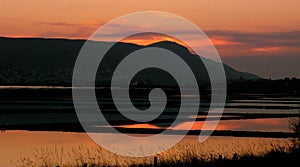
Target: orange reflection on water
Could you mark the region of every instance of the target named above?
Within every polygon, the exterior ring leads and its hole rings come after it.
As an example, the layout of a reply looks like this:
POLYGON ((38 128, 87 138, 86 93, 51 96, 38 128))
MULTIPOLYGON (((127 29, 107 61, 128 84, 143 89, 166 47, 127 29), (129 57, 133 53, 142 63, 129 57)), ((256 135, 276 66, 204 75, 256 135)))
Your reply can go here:
MULTIPOLYGON (((210 130, 230 130, 247 131, 264 131, 268 132, 273 131, 290 132, 289 128, 288 127, 289 122, 287 118, 262 118, 262 119, 232 120, 223 120, 219 122, 215 129, 213 129, 213 127, 210 128, 210 130)), ((181 130, 185 130, 193 124, 191 129, 194 130, 201 130, 203 126, 204 122, 202 121, 198 121, 196 122, 185 122, 175 127, 174 129, 181 130)), ((208 126, 207 130, 209 130, 208 126)))
MULTIPOLYGON (((259 119, 255 119, 229 120, 223 120, 219 121, 219 122, 215 128, 212 124, 207 124, 205 130, 227 130, 248 131, 263 131, 268 132, 272 131, 277 132, 290 132, 289 128, 288 127, 289 122, 287 118, 263 118, 259 119)), ((190 126, 191 128, 189 129, 194 130, 203 130, 204 121, 198 121, 194 122, 184 122, 174 127, 170 127, 167 129, 180 130, 188 130, 190 126)), ((117 126, 115 127, 129 128, 133 128, 158 129, 162 127, 150 124, 134 124, 132 125, 127 125, 117 126)))
POLYGON ((154 129, 159 129, 160 127, 150 124, 131 124, 133 125, 129 125, 115 126, 115 127, 130 128, 139 128, 154 129))

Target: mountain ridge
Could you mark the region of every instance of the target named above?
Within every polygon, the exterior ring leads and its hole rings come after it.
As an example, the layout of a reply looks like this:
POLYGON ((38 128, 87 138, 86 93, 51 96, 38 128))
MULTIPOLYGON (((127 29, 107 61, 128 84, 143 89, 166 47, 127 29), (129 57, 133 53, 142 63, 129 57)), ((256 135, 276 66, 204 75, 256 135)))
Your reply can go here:
MULTIPOLYGON (((0 61, 0 84, 7 85, 29 85, 33 84, 35 85, 39 84, 44 85, 70 85, 72 81, 72 75, 75 62, 81 48, 86 41, 82 39, 44 38, 16 38, 0 37, 0 48, 1 52, 0 61)), ((136 50, 148 47, 159 47, 170 50, 177 54, 187 61, 197 71, 196 74, 199 74, 199 81, 204 81, 208 79, 203 64, 197 60, 197 55, 192 54, 187 48, 174 42, 166 41, 161 41, 145 46, 129 43, 119 42, 114 46, 117 50, 108 53, 111 59, 115 61, 122 59, 122 54, 129 54, 136 50)), ((253 74, 238 71, 227 65, 223 64, 226 74, 228 80, 233 80, 242 78, 252 80, 261 79, 261 78, 253 74)), ((100 83, 107 78, 100 76, 98 78, 100 83)), ((94 41, 101 45, 109 42, 104 42, 94 41)), ((203 61, 213 61, 208 59, 203 61)), ((112 71, 107 71, 111 73, 112 71)))

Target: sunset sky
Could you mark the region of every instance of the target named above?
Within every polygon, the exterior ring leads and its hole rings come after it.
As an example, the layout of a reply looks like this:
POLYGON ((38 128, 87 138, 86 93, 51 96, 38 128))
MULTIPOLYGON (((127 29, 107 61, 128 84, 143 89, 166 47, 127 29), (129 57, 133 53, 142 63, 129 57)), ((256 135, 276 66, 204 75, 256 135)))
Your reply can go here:
MULTIPOLYGON (((228 1, 222 0, 187 0, 183 1, 165 0, 118 0, 108 1, 92 0, 88 1, 70 0, 28 0, 24 1, 14 0, 2 0, 0 3, 0 36, 11 37, 32 37, 86 39, 100 26, 117 17, 134 12, 145 11, 161 11, 173 13, 183 17, 193 22, 204 31, 215 45, 224 63, 240 70, 250 72, 266 78, 300 77, 300 16, 299 12, 300 0, 265 0, 261 1, 245 0, 232 0, 228 1)), ((164 37, 156 36, 144 36, 142 41, 137 39, 128 42, 135 42, 141 44, 149 43, 165 39, 164 37)), ((125 26, 123 31, 128 31, 131 29, 125 26)))

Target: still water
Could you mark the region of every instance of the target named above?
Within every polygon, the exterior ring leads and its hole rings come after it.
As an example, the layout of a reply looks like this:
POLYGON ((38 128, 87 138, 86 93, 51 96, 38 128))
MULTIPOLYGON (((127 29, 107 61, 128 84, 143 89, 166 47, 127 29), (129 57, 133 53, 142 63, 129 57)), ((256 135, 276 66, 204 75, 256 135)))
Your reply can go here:
MULTIPOLYGON (((230 119, 224 119, 220 121, 216 129, 217 130, 268 132, 291 132, 289 128, 289 116, 285 114, 295 114, 299 113, 300 98, 296 97, 285 97, 275 98, 262 95, 254 98, 251 96, 247 96, 243 99, 237 99, 228 101, 222 118, 228 117, 230 119), (246 117, 241 117, 237 115, 231 115, 236 114, 264 114, 263 117, 258 116, 250 118, 246 117), (273 114, 282 114, 278 116, 273 114)), ((20 130, 8 130, 0 132, 0 166, 10 166, 16 163, 23 157, 34 158, 34 152, 42 148, 46 148, 50 149, 57 148, 61 148, 67 151, 71 151, 75 147, 82 146, 86 148, 94 148, 99 146, 85 133, 61 132, 33 131, 24 131, 20 130)), ((69 96, 60 95, 59 97, 51 98, 46 97, 36 98, 9 97, 1 96, 0 101, 0 125, 6 125, 17 124, 21 125, 28 124, 51 123, 71 123, 77 121, 76 114, 64 111, 73 110, 72 100, 69 96)), ((290 139, 261 138, 247 137, 249 138, 224 136, 220 137, 213 136, 208 139, 210 145, 210 153, 213 148, 224 144, 228 147, 228 140, 235 143, 229 143, 229 145, 236 148, 236 144, 240 147, 248 142, 254 144, 263 143, 262 147, 268 143, 279 143, 287 144, 290 139)), ((70 87, 18 87, 13 87, 1 86, 0 90, 1 95, 5 95, 5 91, 13 89, 32 90, 54 89, 55 90, 70 90, 70 87)), ((201 130, 204 121, 197 121, 194 123, 187 120, 171 128, 174 130, 186 130, 191 124, 193 130, 201 130)), ((128 128, 145 128, 154 129, 162 127, 152 124, 136 124, 132 125, 121 125, 121 127, 128 128)), ((187 143, 197 143, 197 136, 189 136, 182 140, 187 143)), ((225 147, 215 148, 217 154, 219 149, 227 151, 225 147)), ((190 116, 192 117, 201 118, 201 116, 190 116)))

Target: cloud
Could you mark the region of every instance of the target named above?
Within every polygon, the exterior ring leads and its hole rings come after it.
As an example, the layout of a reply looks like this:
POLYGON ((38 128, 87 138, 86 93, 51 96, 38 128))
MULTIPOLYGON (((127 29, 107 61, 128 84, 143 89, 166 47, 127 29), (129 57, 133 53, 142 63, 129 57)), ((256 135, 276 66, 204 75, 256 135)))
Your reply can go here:
POLYGON ((47 37, 52 37, 71 38, 82 38, 86 39, 87 38, 100 26, 106 22, 103 21, 87 21, 83 22, 74 23, 56 22, 40 22, 35 24, 40 24, 40 26, 44 27, 45 30, 49 30, 38 34, 40 35, 38 36, 47 37))
MULTIPOLYGON (((278 32, 269 32, 265 33, 259 32, 251 32, 251 33, 232 31, 205 31, 209 38, 218 50, 221 56, 256 56, 260 55, 264 56, 281 55, 285 54, 294 55, 299 55, 300 51, 300 31, 278 32)), ((110 31, 103 35, 99 36, 100 41, 102 39, 111 41, 115 41, 119 36, 123 36, 126 34, 134 34, 135 30, 143 30, 143 25, 132 27, 134 26, 130 26, 121 24, 119 25, 114 25, 110 31)), ((154 35, 150 33, 149 35, 142 34, 134 36, 134 38, 131 37, 127 42, 142 44, 147 44, 164 40, 168 40, 165 35, 160 35, 156 34, 154 35)), ((175 26, 175 29, 167 30, 172 34, 178 34, 186 36, 188 41, 190 41, 185 43, 191 43, 197 45, 200 49, 202 44, 200 40, 195 38, 196 32, 181 29, 177 30, 175 26)))
POLYGON ((270 55, 268 56, 275 55, 282 55, 286 54, 293 55, 300 55, 300 31, 279 32, 257 33, 234 32, 230 31, 208 31, 207 33, 210 39, 226 39, 226 41, 231 41, 232 44, 236 43, 237 45, 222 45, 216 46, 218 50, 221 54, 221 56, 249 56, 270 55))
POLYGON ((40 24, 52 26, 58 26, 73 27, 80 27, 91 26, 95 26, 100 27, 98 26, 102 25, 106 23, 103 21, 85 21, 87 22, 74 23, 58 22, 39 22, 40 24))
POLYGON ((77 26, 83 26, 80 24, 74 24, 62 22, 40 22, 45 25, 56 26, 72 26, 70 27, 77 26))
POLYGON ((213 37, 215 36, 219 36, 227 38, 232 40, 233 41, 246 44, 251 44, 251 46, 260 46, 264 45, 273 46, 300 46, 300 31, 280 32, 259 33, 250 33, 240 32, 220 31, 208 31, 207 33, 208 35, 213 37))
POLYGON ((262 52, 271 52, 278 51, 284 49, 284 47, 262 47, 258 48, 254 48, 251 50, 262 52))
POLYGON ((224 39, 216 38, 212 38, 210 39, 213 44, 216 45, 239 45, 242 43, 238 42, 232 41, 224 39))
POLYGON ((300 77, 300 68, 299 64, 300 58, 300 31, 276 32, 261 33, 257 32, 258 33, 223 31, 207 31, 208 37, 212 39, 225 39, 234 43, 239 43, 236 45, 215 45, 224 63, 231 66, 238 70, 244 71, 256 74, 262 77, 267 78, 271 78, 275 79, 287 77, 300 77))

